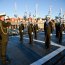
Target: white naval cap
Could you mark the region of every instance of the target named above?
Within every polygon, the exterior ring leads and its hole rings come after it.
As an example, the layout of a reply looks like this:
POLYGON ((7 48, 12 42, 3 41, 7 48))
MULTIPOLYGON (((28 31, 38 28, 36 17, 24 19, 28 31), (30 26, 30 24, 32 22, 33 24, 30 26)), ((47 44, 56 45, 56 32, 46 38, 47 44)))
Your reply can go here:
POLYGON ((8 19, 10 17, 6 16, 5 15, 5 19, 8 19))
POLYGON ((46 18, 50 18, 49 14, 48 16, 47 14, 46 18))
POLYGON ((19 24, 20 25, 24 22, 20 21, 19 24))
POLYGON ((6 16, 5 12, 1 13, 0 12, 0 16, 6 16))

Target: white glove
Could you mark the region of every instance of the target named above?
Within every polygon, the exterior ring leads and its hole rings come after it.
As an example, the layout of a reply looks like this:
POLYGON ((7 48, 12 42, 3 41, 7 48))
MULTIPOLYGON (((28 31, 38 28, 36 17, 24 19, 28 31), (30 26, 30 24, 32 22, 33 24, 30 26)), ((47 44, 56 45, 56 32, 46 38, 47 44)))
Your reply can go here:
POLYGON ((38 30, 37 31, 38 33, 38 30))
POLYGON ((22 31, 23 33, 23 30, 22 31))
POLYGON ((64 31, 61 33, 64 34, 64 31))
POLYGON ((52 33, 49 35, 52 36, 52 33))
POLYGON ((33 36, 33 31, 32 34, 33 36))

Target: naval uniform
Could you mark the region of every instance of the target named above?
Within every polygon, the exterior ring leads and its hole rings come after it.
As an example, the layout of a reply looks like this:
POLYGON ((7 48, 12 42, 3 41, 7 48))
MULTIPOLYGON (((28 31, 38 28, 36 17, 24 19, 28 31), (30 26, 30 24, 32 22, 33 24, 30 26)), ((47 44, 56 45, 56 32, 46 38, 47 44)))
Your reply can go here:
POLYGON ((0 21, 2 25, 0 27, 0 31, 1 41, 0 39, 1 43, 0 41, 1 51, 1 59, 3 64, 6 65, 7 58, 6 55, 6 50, 7 52, 6 48, 7 49, 8 37, 7 27, 7 23, 3 22, 5 21, 0 21))
POLYGON ((21 24, 19 27, 19 31, 20 37, 20 41, 23 41, 23 36, 24 32, 23 34, 24 26, 24 24, 21 24))
POLYGON ((29 40, 29 44, 32 44, 33 42, 33 24, 32 23, 28 25, 28 30, 29 40))
POLYGON ((37 24, 34 24, 34 38, 37 39, 37 38, 38 26, 37 24))
POLYGON ((51 30, 50 23, 49 22, 45 22, 44 24, 44 28, 45 36, 45 47, 48 48, 50 47, 50 41, 51 37, 50 36, 51 30))

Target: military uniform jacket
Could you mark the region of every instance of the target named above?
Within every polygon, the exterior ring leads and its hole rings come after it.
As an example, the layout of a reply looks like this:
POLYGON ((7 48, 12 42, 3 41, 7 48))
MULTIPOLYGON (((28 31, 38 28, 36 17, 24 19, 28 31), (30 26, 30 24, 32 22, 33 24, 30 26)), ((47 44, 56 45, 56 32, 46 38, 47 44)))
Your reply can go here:
POLYGON ((59 23, 56 23, 56 28, 58 35, 59 39, 61 35, 62 36, 63 27, 63 23, 62 25, 59 21, 59 23))
POLYGON ((1 36, 2 33, 1 28, 2 24, 0 20, 0 42, 2 39, 2 34, 1 36))
POLYGON ((21 34, 22 30, 24 30, 24 24, 21 24, 19 27, 19 31, 21 34))
POLYGON ((45 37, 46 35, 50 36, 51 30, 50 23, 48 23, 48 26, 45 21, 44 25, 45 37))
POLYGON ((36 25, 38 24, 34 25, 34 32, 37 32, 38 29, 38 25, 36 25))
POLYGON ((57 23, 56 24, 56 29, 58 32, 62 32, 63 30, 63 24, 59 24, 61 23, 59 22, 57 23))
POLYGON ((0 27, 0 33, 2 40, 2 42, 7 42, 8 40, 8 36, 7 27, 4 27, 3 24, 4 23, 5 26, 7 24, 5 23, 6 22, 0 21, 3 22, 2 25, 0 27))
POLYGON ((54 28, 53 29, 53 24, 50 20, 49 25, 50 23, 51 32, 52 34, 52 32, 54 28))

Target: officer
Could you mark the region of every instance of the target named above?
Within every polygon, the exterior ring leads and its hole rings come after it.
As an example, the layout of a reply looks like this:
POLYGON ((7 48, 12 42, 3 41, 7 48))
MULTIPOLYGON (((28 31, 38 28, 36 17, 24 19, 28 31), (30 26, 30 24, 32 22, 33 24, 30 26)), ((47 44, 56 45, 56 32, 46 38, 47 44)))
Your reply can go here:
POLYGON ((24 32, 23 34, 24 29, 24 25, 21 20, 20 24, 21 23, 19 26, 19 28, 20 40, 21 41, 23 42, 23 36, 24 32))
POLYGON ((0 52, 1 56, 2 64, 5 65, 6 65, 8 61, 6 55, 6 51, 8 40, 8 36, 7 27, 8 27, 6 22, 5 21, 5 13, 1 13, 0 16, 0 37, 1 35, 0 42, 0 48, 1 46, 0 50, 1 54, 0 52))
POLYGON ((34 27, 34 38, 37 39, 37 38, 38 26, 37 22, 35 22, 34 27))
POLYGON ((46 20, 44 24, 44 28, 45 36, 45 47, 46 49, 50 48, 50 42, 51 36, 50 38, 51 29, 49 21, 50 21, 50 16, 46 16, 46 20))
MULTIPOLYGON (((1 58, 1 44, 2 46, 1 40, 2 42, 1 30, 2 23, 0 19, 0 60, 1 58)), ((0 16, 1 16, 1 15, 0 14, 0 16)))
POLYGON ((33 42, 33 26, 32 22, 28 22, 28 30, 29 40, 29 44, 32 44, 33 42))

